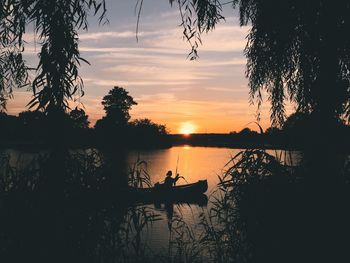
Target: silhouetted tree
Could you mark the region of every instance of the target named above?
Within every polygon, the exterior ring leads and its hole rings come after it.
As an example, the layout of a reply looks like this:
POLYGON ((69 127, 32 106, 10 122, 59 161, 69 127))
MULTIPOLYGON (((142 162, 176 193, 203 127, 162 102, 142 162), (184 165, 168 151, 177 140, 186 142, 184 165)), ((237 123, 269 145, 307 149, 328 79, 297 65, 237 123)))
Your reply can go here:
POLYGON ((25 15, 22 6, 24 1, 19 1, 10 0, 6 1, 0 1, 0 35, 1 33, 0 43, 0 110, 6 110, 6 102, 12 95, 12 91, 13 87, 21 87, 27 83, 28 75, 26 66, 22 56, 23 46, 22 36, 25 29, 25 15))
POLYGON ((105 116, 101 118, 102 119, 97 120, 94 126, 95 130, 101 130, 105 129, 109 127, 112 127, 113 125, 112 123, 108 121, 108 120, 105 116))
POLYGON ((18 117, 20 121, 24 126, 28 126, 40 124, 42 125, 43 119, 45 118, 45 114, 43 112, 39 111, 23 111, 18 114, 18 117))
POLYGON ((23 111, 18 114, 19 129, 21 130, 21 134, 19 139, 21 138, 25 138, 30 140, 35 139, 41 138, 42 139, 45 134, 47 130, 46 128, 47 126, 47 119, 45 114, 41 111, 23 111))
POLYGON ((127 130, 130 117, 129 111, 133 105, 137 105, 137 104, 124 88, 119 87, 115 87, 109 91, 107 95, 103 97, 102 104, 106 113, 106 115, 101 119, 97 121, 94 127, 99 143, 107 147, 112 146, 124 146, 129 141, 125 138, 128 137, 127 130))
POLYGON ((11 95, 13 84, 17 86, 21 86, 27 82, 27 78, 26 67, 21 54, 25 47, 25 43, 23 40, 23 35, 28 28, 27 25, 34 26, 35 36, 38 36, 38 43, 41 43, 41 50, 39 54, 39 63, 37 69, 38 74, 32 83, 34 97, 29 104, 32 107, 36 107, 54 112, 53 118, 58 118, 57 109, 64 110, 68 108, 68 100, 72 99, 78 93, 83 94, 83 84, 78 73, 78 67, 81 61, 85 61, 80 55, 78 41, 78 29, 87 29, 88 26, 87 19, 90 10, 95 14, 101 10, 100 22, 104 17, 106 9, 104 0, 74 0, 54 1, 32 0, 21 1, 13 0, 1 1, 0 10, 0 30, 1 34, 0 45, 0 107, 4 107, 6 99, 11 95))
POLYGON ((266 129, 265 134, 270 135, 275 135, 281 132, 281 130, 279 128, 275 127, 270 127, 266 129))
POLYGON ((79 109, 76 107, 75 109, 69 112, 69 116, 72 121, 72 124, 73 128, 84 129, 88 129, 89 127, 89 123, 88 116, 83 109, 79 109))
POLYGON ((148 136, 146 135, 154 136, 165 135, 168 133, 165 125, 157 124, 151 121, 150 119, 145 118, 143 119, 137 119, 131 122, 130 121, 130 126, 135 130, 140 133, 141 133, 146 137, 148 136))
MULTIPOLYGON (((262 95, 263 90, 267 92, 272 105, 271 110, 271 117, 273 125, 281 125, 286 117, 284 103, 287 98, 296 103, 300 112, 315 112, 318 116, 319 126, 330 127, 334 126, 334 120, 344 116, 350 122, 350 61, 349 57, 350 47, 348 36, 350 29, 350 3, 345 0, 336 1, 318 0, 305 1, 301 0, 284 1, 272 0, 234 0, 226 3, 232 3, 232 8, 238 8, 240 13, 240 24, 252 26, 247 36, 248 41, 245 51, 247 58, 247 75, 249 79, 250 97, 252 101, 256 100, 259 107, 263 99, 262 95)), ((176 1, 180 7, 185 36, 192 46, 192 54, 196 55, 196 51, 201 33, 214 29, 215 25, 222 19, 222 6, 218 0, 182 0, 178 1, 170 0, 171 4, 176 1)))
POLYGON ((247 127, 247 128, 242 129, 238 134, 244 136, 253 136, 259 134, 255 131, 254 131, 247 127))
POLYGON ((18 118, 15 116, 9 115, 4 112, 0 112, 0 138, 1 140, 6 142, 7 141, 12 139, 19 135, 19 130, 20 124, 19 126, 18 118))
POLYGON ((137 105, 137 104, 124 88, 115 86, 112 90, 111 89, 107 95, 103 97, 102 104, 106 113, 106 119, 116 126, 125 126, 128 122, 130 118, 129 112, 133 105, 137 105))
POLYGON ((168 146, 167 137, 165 136, 168 132, 165 125, 155 123, 149 119, 146 118, 142 119, 137 119, 129 123, 129 128, 128 137, 131 144, 135 147, 144 147, 148 148, 157 147, 164 147, 168 146))
POLYGON ((287 118, 282 127, 283 131, 288 132, 294 132, 302 130, 307 130, 312 129, 312 119, 311 121, 312 116, 309 114, 301 112, 296 112, 292 114, 287 118))

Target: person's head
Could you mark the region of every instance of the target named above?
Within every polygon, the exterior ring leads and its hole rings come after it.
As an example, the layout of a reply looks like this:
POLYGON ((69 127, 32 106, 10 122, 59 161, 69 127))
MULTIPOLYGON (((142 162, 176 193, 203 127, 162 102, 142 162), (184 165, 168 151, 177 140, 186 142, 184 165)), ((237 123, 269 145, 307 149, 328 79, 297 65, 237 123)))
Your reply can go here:
POLYGON ((172 171, 170 169, 166 174, 167 177, 172 176, 172 171))

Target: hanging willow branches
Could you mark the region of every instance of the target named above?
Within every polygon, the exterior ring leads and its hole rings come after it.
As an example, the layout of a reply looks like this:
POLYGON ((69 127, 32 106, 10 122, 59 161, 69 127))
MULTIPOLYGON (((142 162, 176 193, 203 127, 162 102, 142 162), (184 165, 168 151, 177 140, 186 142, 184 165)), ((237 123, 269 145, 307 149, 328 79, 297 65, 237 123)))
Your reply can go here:
POLYGON ((238 9, 240 14, 240 24, 252 26, 247 36, 248 41, 244 51, 247 58, 247 67, 246 74, 249 81, 251 103, 257 103, 259 109, 263 99, 262 93, 266 92, 271 103, 271 116, 272 124, 276 126, 281 125, 285 118, 285 103, 288 99, 296 104, 301 112, 314 112, 324 119, 344 119, 350 122, 350 42, 348 36, 350 29, 350 1, 342 0, 337 1, 317 0, 304 1, 300 0, 283 1, 277 0, 235 0, 223 2, 212 0, 169 0, 170 4, 177 3, 180 10, 184 38, 191 44, 190 58, 194 59, 198 56, 197 49, 201 41, 201 34, 214 29, 216 24, 224 18, 221 14, 223 6, 230 6, 234 9, 238 9))
POLYGON ((28 83, 27 69, 21 54, 25 47, 22 38, 26 30, 26 24, 34 24, 35 32, 41 45, 41 50, 39 54, 39 64, 37 68, 37 74, 31 85, 34 93, 33 99, 28 104, 31 108, 35 107, 46 110, 55 109, 65 110, 68 106, 68 102, 73 99, 75 95, 83 95, 83 82, 79 76, 78 69, 82 61, 88 62, 80 56, 77 30, 88 28, 87 18, 90 14, 95 15, 99 13, 99 22, 105 21, 106 6, 104 0, 62 0, 58 1, 42 0, 2 0, 0 10, 0 22, 1 44, 0 63, 0 108, 4 108, 6 100, 12 93, 13 87, 20 87, 28 83))
POLYGON ((23 50, 22 32, 24 32, 25 26, 25 16, 23 13, 23 9, 21 5, 14 1, 13 2, 1 0, 0 3, 0 111, 6 108, 6 103, 8 98, 11 98, 13 87, 23 87, 27 82, 28 76, 25 64, 21 53, 23 50))
POLYGON ((183 36, 186 41, 190 44, 191 50, 188 56, 191 60, 198 59, 198 54, 197 49, 202 43, 201 37, 202 33, 207 33, 215 28, 216 24, 225 18, 221 14, 222 10, 222 6, 219 0, 168 0, 172 6, 175 2, 178 6, 181 17, 181 25, 183 28, 183 36))

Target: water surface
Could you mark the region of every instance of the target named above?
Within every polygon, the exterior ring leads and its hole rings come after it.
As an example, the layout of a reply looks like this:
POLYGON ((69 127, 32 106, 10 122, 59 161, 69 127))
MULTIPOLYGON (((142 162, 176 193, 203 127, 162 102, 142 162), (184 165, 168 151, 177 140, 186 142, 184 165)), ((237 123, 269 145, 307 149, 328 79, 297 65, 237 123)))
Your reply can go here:
MULTIPOLYGON (((206 179, 208 182, 208 190, 206 194, 210 200, 211 196, 217 187, 219 180, 219 176, 223 176, 225 172, 230 166, 230 161, 241 149, 206 147, 179 146, 168 149, 140 151, 132 151, 128 153, 128 162, 130 166, 138 159, 146 162, 149 174, 153 183, 163 181, 168 170, 172 170, 174 175, 176 170, 180 175, 184 176, 186 180, 180 179, 178 185, 195 182, 206 179)), ((150 205, 148 207, 160 215, 161 220, 154 223, 145 235, 148 245, 154 250, 167 250, 170 236, 167 213, 165 205, 163 203, 160 208, 150 205)), ((208 207, 201 207, 196 204, 173 204, 174 216, 179 216, 194 229, 198 229, 199 218, 199 214, 205 211, 208 207)), ((300 157, 299 153, 295 152, 291 153, 278 150, 268 150, 268 153, 278 157, 290 165, 295 164, 299 161, 300 157)), ((210 207, 210 201, 208 206, 210 207)))
MULTIPOLYGON (((118 153, 107 153, 106 162, 111 162, 116 161, 114 169, 118 170, 118 167, 132 167, 137 160, 144 160, 147 164, 147 169, 153 183, 163 181, 167 171, 172 170, 174 175, 177 172, 186 179, 179 180, 178 185, 182 184, 191 183, 206 179, 208 182, 208 190, 206 194, 209 198, 219 182, 219 176, 222 176, 230 166, 229 160, 242 150, 239 149, 204 147, 179 146, 166 149, 135 151, 129 151, 124 154, 118 153)), ((141 229, 141 240, 145 250, 156 255, 162 253, 171 253, 171 239, 177 225, 174 219, 179 218, 190 227, 195 235, 201 233, 201 229, 199 223, 199 218, 200 214, 205 213, 210 206, 210 201, 207 207, 196 204, 189 204, 185 203, 177 204, 139 204, 137 208, 144 208, 156 215, 158 220, 141 229)), ((118 222, 119 219, 128 214, 123 207, 123 200, 117 200, 116 204, 121 207, 112 208, 113 213, 108 213, 109 217, 104 218, 103 210, 96 212, 96 220, 100 220, 102 225, 102 232, 95 227, 92 230, 96 235, 105 237, 104 230, 109 229, 108 235, 115 235, 113 228, 113 221, 118 222)), ((27 152, 18 150, 8 149, 3 151, 4 154, 9 156, 11 166, 15 167, 19 170, 29 164, 32 159, 39 154, 45 155, 48 152, 27 152)), ((269 153, 277 156, 283 160, 288 164, 296 164, 300 158, 298 153, 286 153, 282 151, 276 151, 270 150, 269 153)), ((91 228, 90 220, 91 214, 86 219, 84 213, 79 215, 83 220, 87 220, 86 229, 82 228, 71 236, 81 236, 80 230, 85 236, 88 232, 87 229, 91 228)), ((70 226, 80 222, 64 221, 57 219, 60 224, 63 224, 62 228, 77 229, 77 226, 70 226)), ((70 211, 66 211, 68 219, 69 217, 79 218, 72 215, 70 211)), ((25 237, 21 235, 18 240, 14 237, 18 242, 25 237)), ((96 240, 98 247, 101 247, 100 241, 96 240)), ((82 154, 87 150, 77 150, 82 154)), ((131 217, 128 223, 134 224, 131 217)), ((120 173, 116 170, 115 176, 120 173)), ((13 229, 17 228, 14 224, 13 229)), ((37 216, 36 212, 32 212, 37 216)), ((29 234, 26 238, 30 238, 29 234)), ((11 222, 12 218, 8 220, 11 222)))

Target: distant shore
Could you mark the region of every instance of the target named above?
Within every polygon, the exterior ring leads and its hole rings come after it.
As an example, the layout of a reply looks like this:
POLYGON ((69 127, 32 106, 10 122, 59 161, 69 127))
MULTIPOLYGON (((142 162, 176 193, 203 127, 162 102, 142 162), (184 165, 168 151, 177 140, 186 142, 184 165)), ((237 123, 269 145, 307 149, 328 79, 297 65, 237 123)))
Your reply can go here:
MULTIPOLYGON (((65 146, 72 148, 106 148, 111 149, 115 148, 122 149, 156 149, 169 148, 175 146, 183 146, 216 147, 237 148, 241 149, 254 148, 275 149, 294 150, 303 150, 303 141, 297 141, 292 138, 287 138, 284 136, 271 136, 264 134, 256 134, 249 136, 244 136, 237 134, 227 134, 213 133, 211 134, 190 134, 192 135, 175 134, 165 135, 160 142, 149 144, 137 144, 130 142, 129 144, 128 140, 111 142, 107 145, 98 141, 93 136, 88 138, 83 138, 77 141, 68 141, 65 146)), ((23 149, 45 149, 50 148, 50 144, 42 140, 32 140, 24 139, 22 140, 0 140, 0 148, 4 149, 8 148, 23 149)), ((339 152, 350 152, 350 142, 345 140, 339 146, 339 152)))

